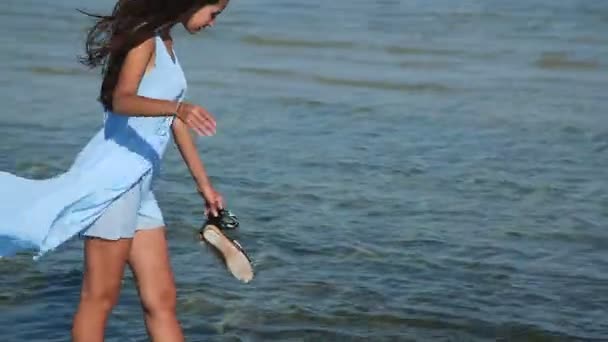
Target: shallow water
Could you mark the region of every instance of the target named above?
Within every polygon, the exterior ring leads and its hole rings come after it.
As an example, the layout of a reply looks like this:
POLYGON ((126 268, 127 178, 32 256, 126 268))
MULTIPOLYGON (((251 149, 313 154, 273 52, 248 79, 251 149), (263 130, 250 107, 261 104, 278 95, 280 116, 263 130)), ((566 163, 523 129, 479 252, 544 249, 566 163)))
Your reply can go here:
MULTIPOLYGON (((608 126, 606 89, 608 85, 608 3, 600 1, 444 1, 294 1, 233 1, 214 29, 194 38, 177 29, 175 47, 189 79, 189 100, 202 104, 219 118, 218 136, 198 139, 202 156, 215 183, 241 221, 240 239, 256 261, 257 278, 247 286, 235 282, 196 241, 195 232, 202 220, 202 203, 174 146, 168 149, 157 195, 169 226, 172 260, 179 289, 179 313, 189 341, 333 340, 414 341, 541 341, 608 340, 608 180, 608 126)), ((99 75, 77 64, 87 20, 73 10, 77 5, 90 10, 109 10, 112 2, 8 0, 0 4, 0 72, 5 82, 0 97, 0 169, 39 179, 66 170, 79 150, 99 127, 103 117, 96 99, 99 75)), ((75 240, 33 265, 26 257, 0 261, 0 341, 67 341, 82 272, 81 241, 75 240)), ((109 324, 107 341, 143 341, 147 339, 131 274, 127 273, 121 299, 109 324)))

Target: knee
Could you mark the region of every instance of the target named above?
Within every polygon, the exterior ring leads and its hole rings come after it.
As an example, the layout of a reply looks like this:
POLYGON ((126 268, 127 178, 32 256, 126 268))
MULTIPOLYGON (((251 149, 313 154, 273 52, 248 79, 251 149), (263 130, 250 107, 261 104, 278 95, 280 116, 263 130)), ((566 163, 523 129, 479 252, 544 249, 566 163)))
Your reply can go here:
POLYGON ((158 289, 153 292, 142 293, 142 304, 145 314, 151 316, 161 316, 174 315, 176 310, 176 291, 174 287, 166 287, 168 288, 158 289))
POLYGON ((95 309, 96 310, 106 313, 110 312, 117 303, 119 298, 119 291, 105 290, 84 290, 81 295, 81 302, 86 305, 95 309))

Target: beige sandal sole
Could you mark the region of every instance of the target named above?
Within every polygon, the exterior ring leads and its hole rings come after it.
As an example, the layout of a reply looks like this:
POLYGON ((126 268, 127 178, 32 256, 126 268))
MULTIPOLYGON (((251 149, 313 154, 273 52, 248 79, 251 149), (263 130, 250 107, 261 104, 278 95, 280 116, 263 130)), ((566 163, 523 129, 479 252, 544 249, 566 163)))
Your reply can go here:
POLYGON ((218 228, 212 225, 207 225, 203 231, 203 236, 206 241, 220 252, 223 256, 228 270, 239 280, 245 283, 247 283, 253 279, 253 270, 250 262, 244 254, 234 245, 232 241, 225 236, 218 228))

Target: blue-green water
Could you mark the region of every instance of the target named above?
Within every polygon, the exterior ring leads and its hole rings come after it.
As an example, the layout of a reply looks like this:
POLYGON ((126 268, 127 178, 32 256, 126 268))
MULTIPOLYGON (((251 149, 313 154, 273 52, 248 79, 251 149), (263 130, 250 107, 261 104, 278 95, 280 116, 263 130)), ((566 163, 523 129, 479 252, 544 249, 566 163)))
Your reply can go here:
MULTIPOLYGON (((177 29, 175 47, 189 79, 189 100, 203 105, 218 117, 218 136, 198 139, 201 154, 215 183, 243 224, 239 238, 257 261, 257 278, 249 285, 238 284, 196 240, 195 232, 202 220, 202 203, 174 146, 168 150, 157 195, 169 226, 172 260, 178 285, 179 314, 189 341, 353 341, 608 341, 608 95, 608 2, 585 0, 462 0, 304 1, 234 0, 213 29, 194 38, 177 29)), ((113 1, 73 0, 3 0, 0 4, 0 71, 3 87, 0 96, 0 168, 26 176, 48 177, 67 169, 76 154, 100 126, 103 117, 96 99, 100 76, 76 63, 88 22, 74 7, 109 12, 113 1)), ((33 265, 27 257, 0 261, 0 341, 66 341, 78 296, 82 269, 81 241, 75 240, 33 265)), ((143 341, 147 339, 132 278, 128 272, 120 301, 109 324, 107 341, 143 341)))

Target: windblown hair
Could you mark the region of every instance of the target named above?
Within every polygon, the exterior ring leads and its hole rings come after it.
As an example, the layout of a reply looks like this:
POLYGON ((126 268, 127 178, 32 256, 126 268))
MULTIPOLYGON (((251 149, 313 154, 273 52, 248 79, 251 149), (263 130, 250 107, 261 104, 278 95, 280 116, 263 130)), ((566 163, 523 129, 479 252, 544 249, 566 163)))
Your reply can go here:
POLYGON ((80 60, 82 64, 92 68, 102 65, 102 73, 103 79, 99 99, 105 110, 112 110, 113 92, 116 86, 121 68, 128 53, 131 49, 153 36, 157 32, 180 21, 183 16, 196 11, 206 5, 218 4, 222 0, 118 0, 111 14, 107 16, 92 14, 82 11, 80 12, 96 19, 95 23, 88 32, 85 45, 86 54, 80 60))

